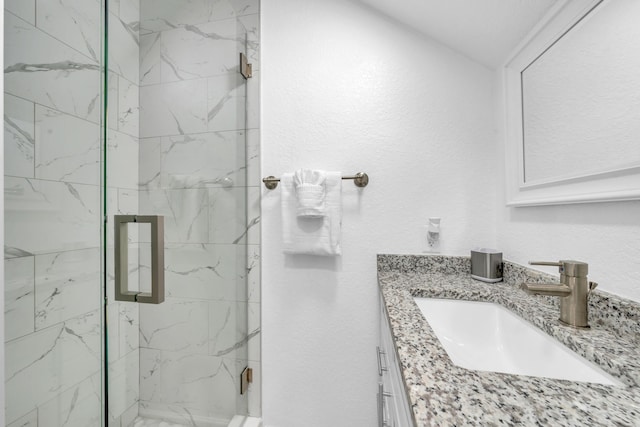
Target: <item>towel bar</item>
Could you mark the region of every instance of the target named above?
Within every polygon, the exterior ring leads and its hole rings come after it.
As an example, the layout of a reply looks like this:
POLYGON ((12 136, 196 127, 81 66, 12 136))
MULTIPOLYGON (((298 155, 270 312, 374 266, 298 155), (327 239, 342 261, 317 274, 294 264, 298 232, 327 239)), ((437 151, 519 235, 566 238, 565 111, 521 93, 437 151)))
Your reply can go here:
MULTIPOLYGON (((350 176, 343 176, 342 179, 345 180, 354 180, 354 184, 358 187, 365 187, 368 185, 369 179, 368 175, 363 172, 359 172, 354 175, 350 176)), ((268 176, 268 177, 261 179, 267 189, 272 190, 276 188, 280 179, 273 176, 268 176)))

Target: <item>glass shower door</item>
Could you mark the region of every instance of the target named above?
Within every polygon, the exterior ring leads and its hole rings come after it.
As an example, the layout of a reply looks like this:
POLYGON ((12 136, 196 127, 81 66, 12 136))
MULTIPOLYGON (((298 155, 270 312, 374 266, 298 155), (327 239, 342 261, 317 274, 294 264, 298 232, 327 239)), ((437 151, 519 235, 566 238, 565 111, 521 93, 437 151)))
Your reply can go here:
POLYGON ((102 418, 102 369, 101 224, 101 71, 102 9, 99 1, 67 2, 43 0, 34 8, 34 2, 5 1, 5 68, 4 119, 5 205, 5 415, 4 426, 100 426, 102 418))
POLYGON ((142 1, 133 10, 122 0, 108 11, 109 29, 106 169, 107 265, 107 376, 109 425, 125 426, 162 420, 183 425, 226 426, 234 415, 247 413, 247 395, 240 395, 241 373, 247 364, 246 130, 246 83, 239 71, 239 55, 246 47, 246 33, 230 4, 218 1, 142 1), (152 224, 138 220, 145 217, 162 219, 164 267, 153 253, 152 224), (164 298, 142 300, 134 294, 153 295, 159 271, 163 272, 164 298), (119 288, 129 298, 116 298, 116 266, 121 280, 126 278, 127 288, 119 288))

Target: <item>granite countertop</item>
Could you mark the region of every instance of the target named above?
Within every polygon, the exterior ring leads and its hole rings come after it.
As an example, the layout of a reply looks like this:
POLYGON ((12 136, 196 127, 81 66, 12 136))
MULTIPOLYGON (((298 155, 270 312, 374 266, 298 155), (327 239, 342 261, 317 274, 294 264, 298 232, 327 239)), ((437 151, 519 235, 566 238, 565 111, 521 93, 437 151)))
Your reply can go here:
POLYGON ((378 255, 378 280, 388 317, 407 394, 417 426, 460 426, 464 425, 491 426, 519 425, 528 426, 640 426, 640 304, 596 290, 590 297, 590 330, 577 330, 558 324, 557 298, 529 296, 517 287, 524 281, 547 282, 558 279, 508 262, 504 264, 504 282, 491 284, 477 281, 470 277, 469 257, 426 256, 422 255, 378 255), (579 354, 598 365, 622 382, 624 386, 610 386, 545 378, 469 370, 454 365, 413 300, 413 296, 488 301, 501 304, 546 332, 579 354))

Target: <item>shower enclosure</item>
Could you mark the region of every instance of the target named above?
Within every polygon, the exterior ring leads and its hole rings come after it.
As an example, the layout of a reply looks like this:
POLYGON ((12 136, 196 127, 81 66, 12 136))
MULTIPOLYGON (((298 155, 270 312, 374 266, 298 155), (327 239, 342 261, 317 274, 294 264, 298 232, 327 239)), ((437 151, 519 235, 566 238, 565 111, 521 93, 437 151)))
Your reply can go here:
POLYGON ((237 416, 259 416, 259 258, 257 199, 257 110, 254 78, 242 75, 241 56, 253 63, 254 77, 258 72, 258 0, 86 0, 6 0, 5 11, 5 425, 9 426, 107 426, 158 425, 159 420, 190 426, 227 426, 237 416))

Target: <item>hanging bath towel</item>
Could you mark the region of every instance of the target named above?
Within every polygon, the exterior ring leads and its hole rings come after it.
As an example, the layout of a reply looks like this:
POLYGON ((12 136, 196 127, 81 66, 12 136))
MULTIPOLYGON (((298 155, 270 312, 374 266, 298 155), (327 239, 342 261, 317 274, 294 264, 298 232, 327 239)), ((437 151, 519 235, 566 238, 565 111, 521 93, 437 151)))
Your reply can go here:
POLYGON ((342 202, 341 188, 342 184, 341 172, 325 172, 324 191, 324 216, 308 217, 298 215, 299 205, 295 186, 293 173, 284 173, 281 178, 282 190, 281 198, 282 204, 283 250, 285 254, 306 254, 328 256, 341 255, 341 247, 340 242, 341 238, 342 202))

